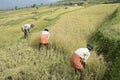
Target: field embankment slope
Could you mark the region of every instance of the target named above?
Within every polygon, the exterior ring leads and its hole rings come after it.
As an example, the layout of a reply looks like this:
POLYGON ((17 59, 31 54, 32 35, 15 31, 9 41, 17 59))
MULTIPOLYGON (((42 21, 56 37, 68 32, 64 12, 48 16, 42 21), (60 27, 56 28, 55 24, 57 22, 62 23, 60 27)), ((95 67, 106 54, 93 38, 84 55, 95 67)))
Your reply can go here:
MULTIPOLYGON (((55 19, 57 17, 51 16, 53 15, 57 16, 60 12, 67 10, 62 8, 62 9, 62 11, 58 11, 61 10, 61 8, 57 8, 55 12, 51 14, 43 11, 43 14, 31 14, 32 18, 31 20, 31 17, 25 18, 22 22, 18 20, 18 25, 17 23, 13 24, 8 24, 6 28, 3 28, 6 23, 1 23, 1 27, 0 28, 5 30, 3 31, 1 30, 0 32, 4 33, 4 35, 6 35, 10 33, 17 30, 16 36, 19 36, 19 38, 16 37, 11 35, 7 37, 9 39, 13 38, 15 41, 18 41, 17 44, 14 43, 14 45, 8 45, 8 43, 5 44, 0 51, 0 66, 0 79, 3 80, 13 79, 14 80, 18 79, 21 80, 25 79, 26 80, 74 80, 78 78, 79 76, 74 74, 74 72, 71 68, 69 62, 69 58, 73 51, 80 47, 85 47, 88 40, 92 35, 104 21, 106 21, 109 17, 114 11, 117 7, 119 5, 115 4, 110 4, 106 5, 99 5, 93 6, 86 8, 81 8, 76 10, 73 9, 75 8, 68 7, 68 11, 74 10, 74 11, 63 15, 63 13, 60 14, 60 19, 55 22, 56 23, 47 29, 49 29, 51 34, 50 41, 51 46, 47 55, 44 48, 43 47, 40 53, 37 49, 32 48, 35 44, 37 47, 37 42, 39 35, 39 30, 43 29, 47 23, 48 25, 50 20, 51 21, 55 19), (28 39, 22 39, 22 35, 23 35, 20 31, 20 25, 27 22, 33 22, 36 26, 30 34, 28 39), (7 34, 4 31, 9 31, 12 31, 8 33, 7 34), (10 30, 7 29, 9 28, 10 30)), ((95 51, 93 51, 87 65, 85 77, 85 79, 91 78, 91 80, 101 80, 103 77, 104 73, 106 69, 106 63, 102 55, 98 56, 95 51), (91 77, 92 76, 88 75, 92 73, 96 73, 91 77)), ((3 16, 1 20, 4 20, 3 16)), ((4 41, 5 39, 1 40, 4 41)), ((3 43, 2 41, 1 44, 3 43)))
POLYGON ((96 50, 104 55, 106 60, 107 60, 108 64, 107 62, 108 69, 107 69, 105 77, 109 80, 119 80, 120 78, 119 69, 120 71, 119 66, 120 68, 120 50, 119 52, 120 46, 120 8, 119 6, 111 16, 109 20, 102 24, 95 34, 92 36, 91 40, 96 46, 96 50))

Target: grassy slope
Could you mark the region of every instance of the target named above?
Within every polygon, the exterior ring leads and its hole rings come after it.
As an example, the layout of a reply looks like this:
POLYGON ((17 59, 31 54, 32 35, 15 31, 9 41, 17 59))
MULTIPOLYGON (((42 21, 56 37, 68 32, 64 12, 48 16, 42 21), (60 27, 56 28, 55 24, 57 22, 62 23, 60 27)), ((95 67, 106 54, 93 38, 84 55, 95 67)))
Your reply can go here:
POLYGON ((106 76, 105 77, 110 80, 119 80, 120 78, 119 72, 120 62, 119 58, 120 58, 119 54, 120 54, 119 50, 120 48, 120 31, 119 33, 120 26, 119 28, 120 22, 120 7, 118 7, 112 15, 110 19, 108 21, 101 25, 101 27, 99 29, 91 39, 94 40, 91 42, 94 42, 96 44, 97 48, 96 48, 98 52, 99 52, 103 53, 106 58, 106 59, 108 62, 108 68, 106 72, 106 76))
MULTIPOLYGON (((38 39, 39 33, 37 29, 42 29, 40 23, 43 23, 43 26, 48 23, 50 22, 45 20, 53 20, 54 16, 53 15, 60 15, 59 10, 64 12, 67 9, 62 8, 62 11, 61 10, 61 8, 54 12, 51 17, 51 13, 45 13, 40 16, 40 15, 31 14, 31 16, 36 18, 37 16, 37 20, 31 19, 29 16, 25 21, 21 22, 17 22, 20 24, 12 24, 12 26, 9 24, 6 26, 3 25, 7 23, 0 23, 1 25, 0 29, 1 28, 2 30, 0 32, 3 34, 0 36, 4 37, 0 40, 6 47, 9 43, 7 40, 5 44, 2 41, 6 40, 4 36, 3 36, 2 35, 15 34, 14 33, 13 31, 17 32, 16 36, 11 35, 6 39, 8 40, 12 39, 13 41, 10 41, 11 44, 14 41, 17 42, 17 40, 20 40, 17 45, 11 46, 0 51, 1 59, 0 65, 2 65, 0 68, 1 73, 0 78, 1 76, 1 80, 13 78, 11 79, 20 79, 20 80, 24 79, 31 80, 29 79, 40 80, 73 80, 77 78, 79 76, 73 77, 75 75, 73 71, 71 69, 68 62, 69 58, 69 56, 76 48, 84 46, 87 42, 87 40, 102 22, 106 20, 111 14, 117 6, 113 5, 97 5, 99 6, 95 6, 88 8, 84 9, 84 8, 69 14, 63 15, 56 23, 56 24, 51 27, 49 27, 51 35, 50 43, 52 44, 52 45, 49 51, 49 55, 46 56, 45 50, 44 49, 40 52, 30 47, 32 46, 29 45, 37 45, 37 41, 38 39), (32 34, 30 34, 30 36, 27 40, 21 39, 22 35, 20 31, 20 25, 27 22, 32 22, 37 26, 32 30, 32 34), (27 41, 28 39, 30 43, 31 44, 26 43, 27 41), (9 30, 11 32, 7 33, 9 30), (3 31, 8 31, 6 32, 6 33, 3 31), (57 49, 56 50, 56 51, 53 50, 57 49)), ((94 51, 91 55, 92 56, 89 60, 89 64, 87 67, 86 72, 87 70, 86 76, 90 76, 88 74, 92 72, 98 72, 95 76, 97 80, 101 79, 103 75, 105 67, 105 63, 102 58, 104 57, 100 56, 97 56, 94 51), (95 65, 98 64, 101 63, 101 65, 95 65)), ((74 10, 75 8, 68 7, 67 11, 71 10, 74 10)), ((30 10, 30 14, 31 12, 33 10, 30 10)), ((12 15, 15 17, 17 16, 12 15)), ((1 19, 4 20, 4 18, 1 19)))

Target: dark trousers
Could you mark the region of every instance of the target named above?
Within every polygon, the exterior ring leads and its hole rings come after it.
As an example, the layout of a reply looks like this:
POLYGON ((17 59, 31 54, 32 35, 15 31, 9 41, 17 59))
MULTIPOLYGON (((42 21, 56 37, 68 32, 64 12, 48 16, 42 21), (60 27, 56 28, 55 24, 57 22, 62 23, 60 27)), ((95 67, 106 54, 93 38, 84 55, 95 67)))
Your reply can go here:
POLYGON ((27 30, 24 30, 24 38, 27 38, 28 35, 27 30))
POLYGON ((39 52, 42 45, 46 46, 46 54, 49 47, 49 44, 48 43, 44 44, 43 43, 39 43, 39 52))
POLYGON ((83 68, 84 69, 75 69, 75 73, 76 75, 78 70, 80 74, 80 76, 79 80, 84 80, 85 71, 84 73, 85 66, 85 62, 82 62, 83 68))
POLYGON ((80 76, 79 80, 84 80, 84 70, 76 69, 75 68, 75 73, 76 75, 78 70, 80 75, 80 76))

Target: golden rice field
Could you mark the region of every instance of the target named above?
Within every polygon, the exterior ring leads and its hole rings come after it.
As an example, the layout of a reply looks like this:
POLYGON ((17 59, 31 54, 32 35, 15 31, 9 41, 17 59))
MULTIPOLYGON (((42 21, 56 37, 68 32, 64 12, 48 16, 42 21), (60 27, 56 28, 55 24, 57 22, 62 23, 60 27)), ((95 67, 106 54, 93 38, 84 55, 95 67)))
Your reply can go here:
POLYGON ((77 11, 67 14, 63 15, 62 18, 61 18, 55 23, 58 23, 49 28, 51 33, 51 44, 53 44, 57 46, 59 42, 60 43, 59 46, 62 46, 64 43, 64 47, 65 49, 67 48, 69 52, 67 53, 71 53, 76 49, 80 47, 85 47, 87 42, 90 37, 104 21, 108 19, 111 14, 112 14, 115 9, 116 9, 117 5, 98 5, 90 7, 83 9, 81 9, 77 11), (71 47, 68 47, 69 46, 71 47))
MULTIPOLYGON (((40 7, 38 10, 34 9, 25 9, 14 11, 8 11, 1 13, 0 14, 0 44, 0 80, 78 80, 80 74, 76 75, 75 75, 74 71, 70 66, 69 60, 70 56, 77 48, 81 47, 85 47, 88 42, 89 44, 89 39, 92 35, 102 23, 108 19, 109 17, 114 11, 117 8, 118 4, 99 4, 101 5, 96 5, 88 7, 79 6, 77 7, 68 7, 68 10, 63 7, 55 7, 51 8, 47 7, 40 7), (38 42, 40 33, 43 29, 44 26, 48 28, 50 32, 51 36, 50 37, 50 47, 47 54, 45 49, 44 46, 40 52, 37 50, 38 46, 38 42), (23 38, 23 34, 20 29, 23 24, 25 24, 26 23, 31 23, 35 24, 35 28, 31 30, 31 32, 26 40, 24 39, 23 38), (58 20, 57 21, 50 24, 48 23, 53 20, 57 18, 59 16, 58 20), (44 25, 49 24, 48 27, 44 25), (52 14, 51 10, 53 10, 52 14), (33 13, 36 12, 38 13, 33 13)), ((90 80, 101 80, 104 74, 106 67, 106 63, 102 55, 97 56, 96 51, 92 51, 85 70, 85 80, 88 80, 90 77, 90 80)))
POLYGON ((0 47, 2 47, 10 45, 14 42, 18 41, 22 38, 23 34, 22 32, 21 34, 21 29, 20 31, 22 25, 27 23, 31 23, 35 24, 35 28, 34 29, 38 31, 40 30, 38 29, 42 26, 43 26, 48 23, 48 21, 44 19, 48 18, 51 19, 49 18, 54 18, 54 17, 59 15, 60 14, 65 12, 70 11, 81 8, 82 7, 71 7, 68 9, 67 10, 63 7, 41 7, 37 10, 38 9, 26 9, 14 11, 8 11, 7 13, 7 11, 0 14, 0 30, 1 34, 0 35, 1 39, 0 40, 0 45, 1 43, 0 47), (51 10, 55 10, 54 14, 52 13, 51 15, 51 10), (7 44, 6 42, 7 40, 7 44), (6 36, 3 36, 4 35, 6 36))

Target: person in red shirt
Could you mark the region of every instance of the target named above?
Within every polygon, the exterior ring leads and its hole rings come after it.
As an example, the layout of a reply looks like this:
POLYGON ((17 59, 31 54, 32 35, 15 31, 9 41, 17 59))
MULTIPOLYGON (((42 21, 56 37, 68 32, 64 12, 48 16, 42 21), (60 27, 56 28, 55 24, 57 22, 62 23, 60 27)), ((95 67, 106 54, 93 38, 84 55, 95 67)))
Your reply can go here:
POLYGON ((46 47, 46 52, 47 54, 48 47, 49 43, 48 45, 48 39, 49 41, 50 34, 48 29, 44 29, 44 31, 42 31, 42 33, 40 35, 39 48, 40 51, 41 45, 45 45, 46 47))
POLYGON ((71 67, 74 68, 76 74, 78 70, 80 73, 80 80, 84 80, 84 71, 85 65, 90 55, 90 52, 93 48, 94 47, 89 44, 88 43, 86 48, 80 48, 75 51, 72 55, 70 59, 71 67))

